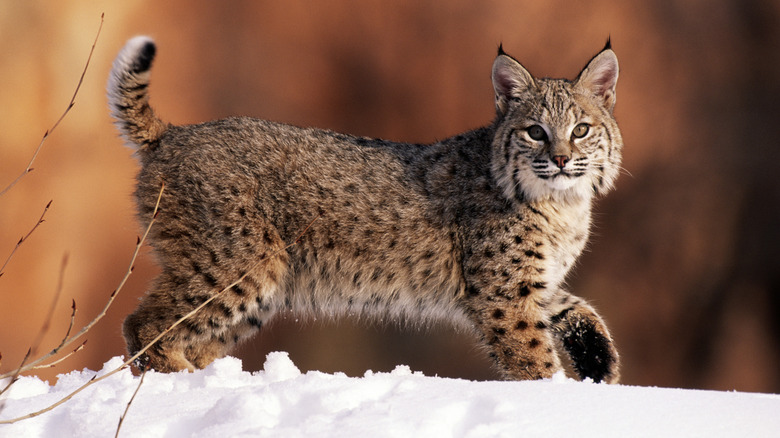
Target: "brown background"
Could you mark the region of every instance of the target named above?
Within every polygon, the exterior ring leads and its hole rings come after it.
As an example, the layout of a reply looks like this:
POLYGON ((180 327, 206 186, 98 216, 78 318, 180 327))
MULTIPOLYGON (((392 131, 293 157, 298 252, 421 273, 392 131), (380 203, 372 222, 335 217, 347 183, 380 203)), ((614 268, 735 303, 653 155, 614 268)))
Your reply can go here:
MULTIPOLYGON (((126 270, 139 230, 131 198, 136 162, 117 137, 107 113, 104 85, 114 55, 128 37, 142 33, 155 37, 159 47, 152 88, 153 104, 165 119, 179 124, 239 114, 404 141, 428 142, 488 123, 494 116, 489 71, 499 42, 536 75, 572 78, 610 35, 621 65, 616 114, 625 136, 625 170, 615 191, 597 205, 594 237, 569 282, 573 291, 594 303, 608 320, 624 359, 623 380, 626 384, 780 392, 780 184, 777 179, 780 151, 780 3, 773 1, 610 2, 464 1, 325 2, 205 1, 0 1, 0 184, 3 188, 24 168, 41 137, 63 111, 76 85, 103 11, 106 23, 75 107, 45 145, 30 174, 0 200, 0 264, 34 224, 49 199, 54 201, 43 225, 21 247, 0 278, 0 348, 3 372, 17 364, 43 325, 59 281, 62 259, 68 254, 61 297, 39 352, 55 347, 67 326, 71 297, 78 305, 77 327, 87 323, 100 310, 126 270)), ((402 362, 427 374, 478 379, 496 378, 469 337, 435 325, 431 330, 345 321, 299 321, 288 315, 238 351, 248 371, 260 368, 266 352, 283 348, 301 368, 360 375, 367 369, 382 371, 402 362)), ((128 284, 104 319, 88 334, 87 348, 41 376, 88 367, 95 369, 112 356, 124 353, 119 324, 157 271, 147 251, 143 252, 128 284)))

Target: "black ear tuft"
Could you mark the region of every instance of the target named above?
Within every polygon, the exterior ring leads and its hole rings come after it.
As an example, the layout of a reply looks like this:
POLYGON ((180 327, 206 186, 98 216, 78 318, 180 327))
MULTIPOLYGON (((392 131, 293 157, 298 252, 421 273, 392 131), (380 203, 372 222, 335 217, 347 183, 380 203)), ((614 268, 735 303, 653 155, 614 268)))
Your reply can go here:
POLYGON ((604 48, 603 47, 602 51, 608 50, 610 50, 612 49, 611 44, 611 36, 608 36, 608 38, 604 48))
POLYGON ((503 44, 502 41, 499 45, 498 50, 498 56, 504 55, 508 56, 506 52, 505 52, 503 48, 503 44))

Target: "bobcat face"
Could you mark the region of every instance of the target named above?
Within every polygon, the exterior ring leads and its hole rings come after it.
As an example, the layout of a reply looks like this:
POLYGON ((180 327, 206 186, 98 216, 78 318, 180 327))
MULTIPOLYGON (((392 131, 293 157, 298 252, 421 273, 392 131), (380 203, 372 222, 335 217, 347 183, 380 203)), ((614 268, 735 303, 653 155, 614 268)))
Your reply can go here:
POLYGON ((494 144, 493 171, 508 198, 569 200, 588 198, 594 193, 602 194, 610 188, 618 172, 622 141, 612 114, 615 100, 615 86, 617 78, 617 59, 608 47, 594 58, 574 82, 561 79, 535 79, 516 61, 501 52, 494 65, 493 76, 498 116, 498 128, 494 144))

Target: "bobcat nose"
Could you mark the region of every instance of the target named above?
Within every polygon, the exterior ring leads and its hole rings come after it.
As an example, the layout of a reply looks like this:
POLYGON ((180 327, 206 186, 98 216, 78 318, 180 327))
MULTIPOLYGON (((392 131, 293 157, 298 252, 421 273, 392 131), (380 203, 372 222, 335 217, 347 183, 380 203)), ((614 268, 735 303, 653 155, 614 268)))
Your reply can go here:
POLYGON ((554 162, 559 168, 563 169, 566 164, 570 159, 568 156, 564 155, 556 155, 552 157, 554 162))

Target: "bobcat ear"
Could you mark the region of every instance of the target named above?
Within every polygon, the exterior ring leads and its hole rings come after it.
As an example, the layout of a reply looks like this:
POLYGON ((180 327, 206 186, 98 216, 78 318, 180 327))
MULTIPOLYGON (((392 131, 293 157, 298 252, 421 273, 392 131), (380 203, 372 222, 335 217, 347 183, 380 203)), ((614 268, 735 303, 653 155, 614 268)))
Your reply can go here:
POLYGON ((532 75, 517 61, 503 51, 503 47, 499 45, 498 55, 494 62, 492 70, 492 81, 495 93, 497 111, 504 115, 508 109, 507 102, 521 93, 525 89, 536 86, 532 75))
POLYGON ((578 87, 583 88, 602 100, 605 107, 612 113, 616 100, 616 85, 619 73, 619 69, 617 57, 612 50, 609 39, 604 49, 592 59, 579 75, 575 82, 578 87))

